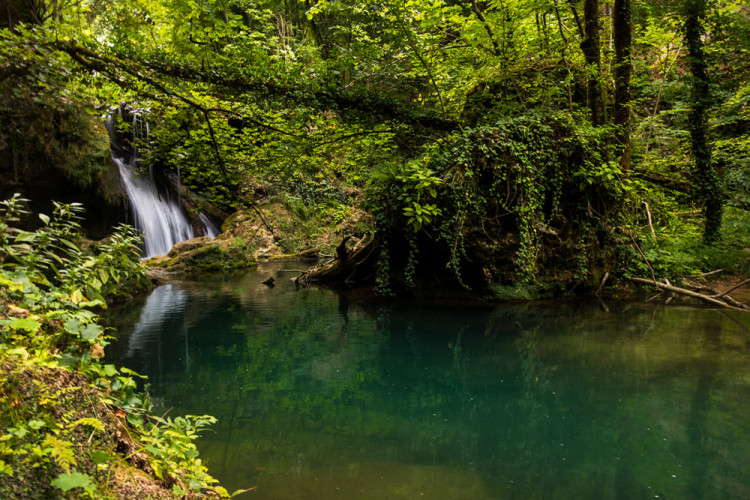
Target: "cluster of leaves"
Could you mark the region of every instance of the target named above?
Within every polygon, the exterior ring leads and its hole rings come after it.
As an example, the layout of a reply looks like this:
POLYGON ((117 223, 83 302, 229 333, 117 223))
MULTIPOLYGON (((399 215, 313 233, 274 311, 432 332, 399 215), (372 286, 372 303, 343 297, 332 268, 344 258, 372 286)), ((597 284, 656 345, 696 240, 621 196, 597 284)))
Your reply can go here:
POLYGON ((77 244, 81 236, 76 216, 82 208, 74 204, 57 204, 53 216, 39 215, 43 226, 34 232, 16 228, 23 211, 23 198, 15 196, 0 203, 0 243, 2 247, 0 270, 0 402, 5 410, 0 417, 0 495, 8 496, 56 495, 71 491, 80 497, 97 498, 112 496, 112 477, 117 468, 125 467, 134 455, 145 453, 148 463, 157 476, 179 496, 209 488, 221 495, 227 495, 206 472, 193 443, 199 429, 213 422, 212 416, 186 417, 162 420, 151 415, 148 394, 138 391, 135 372, 100 362, 109 339, 98 322, 96 309, 106 307, 106 300, 130 284, 141 286, 147 281, 138 259, 139 238, 131 228, 122 226, 93 253, 85 253, 77 244), (122 456, 116 436, 125 421, 129 427, 128 456, 122 456))
POLYGON ((53 288, 59 293, 69 294, 70 300, 75 304, 86 302, 90 306, 106 306, 105 297, 125 293, 130 289, 142 288, 148 283, 138 262, 139 251, 139 241, 137 233, 131 226, 119 225, 110 237, 95 247, 95 253, 86 253, 78 246, 81 235, 80 218, 84 208, 78 203, 65 204, 54 202, 54 215, 38 214, 43 227, 35 231, 24 230, 11 226, 19 221, 20 217, 27 214, 22 205, 28 201, 17 194, 12 198, 0 202, 0 246, 4 255, 2 264, 4 268, 24 273, 30 282, 49 288, 53 288))
MULTIPOLYGON (((412 230, 435 234, 448 250, 448 265, 461 281, 461 267, 470 267, 476 255, 476 240, 466 241, 467 235, 484 234, 487 242, 504 240, 501 235, 517 235, 516 239, 502 243, 514 265, 514 277, 517 282, 533 283, 551 251, 566 238, 573 241, 584 260, 579 263, 580 279, 584 279, 594 267, 586 258, 586 249, 600 245, 590 227, 602 227, 612 235, 615 225, 606 226, 620 210, 633 187, 616 162, 608 160, 607 129, 577 126, 566 113, 553 116, 530 114, 466 130, 454 140, 449 151, 434 149, 424 154, 421 162, 412 161, 385 179, 386 186, 378 192, 388 194, 373 205, 380 208, 381 222, 393 230, 408 225, 412 230)), ((508 276, 493 276, 498 281, 508 276)), ((484 258, 484 265, 493 265, 484 258)))

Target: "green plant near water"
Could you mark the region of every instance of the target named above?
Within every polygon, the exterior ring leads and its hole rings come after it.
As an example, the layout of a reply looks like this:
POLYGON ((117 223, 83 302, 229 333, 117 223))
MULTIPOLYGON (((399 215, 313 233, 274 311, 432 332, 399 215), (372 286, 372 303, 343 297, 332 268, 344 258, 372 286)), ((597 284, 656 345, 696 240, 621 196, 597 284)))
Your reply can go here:
POLYGON ((209 489, 219 496, 229 496, 205 470, 193 442, 200 429, 216 420, 209 416, 188 416, 165 420, 151 415, 148 394, 137 391, 136 372, 100 362, 109 337, 98 323, 97 308, 106 308, 106 301, 122 287, 143 285, 147 281, 138 259, 138 235, 129 227, 121 226, 93 252, 84 252, 76 243, 82 238, 78 218, 82 208, 76 204, 56 204, 53 216, 39 215, 43 227, 33 232, 16 228, 23 214, 24 199, 17 195, 0 203, 0 243, 2 250, 0 270, 0 400, 3 411, 0 418, 0 497, 71 496, 82 498, 112 498, 110 480, 135 454, 143 454, 154 473, 179 497, 209 489), (126 457, 117 451, 116 430, 126 424, 131 445, 126 457))
POLYGON ((614 155, 609 146, 611 130, 581 125, 564 113, 550 115, 531 112, 524 115, 480 125, 452 136, 449 147, 428 145, 419 159, 383 171, 375 188, 371 206, 381 228, 394 230, 396 234, 390 242, 405 240, 409 252, 404 271, 406 281, 411 283, 417 268, 415 238, 400 235, 401 228, 408 226, 414 233, 422 232, 429 240, 442 242, 441 256, 447 255, 447 266, 460 283, 470 287, 467 278, 473 261, 483 261, 471 255, 471 245, 479 240, 501 240, 507 235, 515 235, 491 251, 506 253, 513 269, 504 271, 503 279, 525 284, 535 284, 550 254, 557 252, 553 242, 559 239, 559 246, 576 249, 575 255, 582 257, 572 275, 573 279, 583 281, 590 278, 597 252, 585 253, 588 247, 600 245, 599 233, 604 233, 612 240, 619 214, 634 188, 617 163, 607 158, 614 155))
POLYGON ((665 278, 674 281, 690 276, 721 269, 746 274, 750 273, 750 261, 747 256, 750 245, 750 218, 745 211, 727 207, 724 224, 724 245, 705 246, 702 240, 701 225, 698 218, 672 217, 654 221, 655 238, 651 233, 649 228, 641 228, 641 246, 648 263, 633 249, 628 270, 633 275, 650 278, 651 268, 658 279, 665 278))
POLYGON ((111 236, 97 246, 94 252, 86 253, 78 246, 82 236, 79 221, 84 208, 78 203, 65 204, 54 202, 54 215, 38 214, 42 227, 35 231, 22 230, 11 225, 20 221, 21 216, 28 215, 22 207, 26 200, 16 194, 13 198, 0 202, 0 243, 4 255, 2 263, 3 268, 25 273, 30 282, 61 292, 68 292, 73 303, 94 302, 96 306, 104 304, 106 296, 111 296, 133 287, 142 287, 147 283, 138 259, 139 251, 139 237, 132 227, 125 225, 118 226, 111 236))

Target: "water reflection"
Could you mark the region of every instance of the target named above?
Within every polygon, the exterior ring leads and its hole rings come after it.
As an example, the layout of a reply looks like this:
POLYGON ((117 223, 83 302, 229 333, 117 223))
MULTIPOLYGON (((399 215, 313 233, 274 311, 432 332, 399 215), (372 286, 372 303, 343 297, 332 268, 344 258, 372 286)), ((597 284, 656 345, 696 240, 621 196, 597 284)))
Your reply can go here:
POLYGON ((743 463, 750 450, 750 426, 745 417, 750 407, 750 360, 747 353, 748 317, 695 308, 671 309, 611 302, 606 309, 590 301, 577 301, 491 306, 471 304, 371 304, 356 293, 339 294, 317 288, 296 289, 283 271, 298 264, 278 264, 244 275, 189 281, 156 289, 135 318, 133 310, 109 317, 113 325, 120 321, 120 338, 109 353, 112 359, 151 376, 152 392, 164 411, 174 406, 173 413, 213 414, 221 420, 198 444, 212 471, 231 489, 258 485, 254 498, 655 498, 737 498, 750 496, 750 478, 743 463), (278 284, 273 290, 259 283, 272 275, 278 284))

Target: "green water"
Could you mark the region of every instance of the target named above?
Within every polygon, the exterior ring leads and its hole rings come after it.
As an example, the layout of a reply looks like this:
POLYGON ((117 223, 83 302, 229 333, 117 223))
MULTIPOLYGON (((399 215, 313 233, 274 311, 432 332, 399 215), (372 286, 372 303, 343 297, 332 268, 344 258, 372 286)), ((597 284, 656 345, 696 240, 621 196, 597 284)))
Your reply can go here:
POLYGON ((260 270, 233 276, 209 277, 162 286, 140 302, 110 313, 108 322, 119 329, 119 340, 108 349, 109 360, 148 375, 157 413, 215 415, 220 421, 200 439, 198 447, 212 474, 229 489, 256 487, 247 499, 525 499, 750 498, 750 315, 697 308, 608 302, 606 308, 593 299, 489 306, 451 303, 374 303, 358 292, 341 293, 319 288, 296 288, 282 269, 300 268, 298 263, 260 265, 260 270), (269 289, 259 281, 274 275, 278 286, 269 289))

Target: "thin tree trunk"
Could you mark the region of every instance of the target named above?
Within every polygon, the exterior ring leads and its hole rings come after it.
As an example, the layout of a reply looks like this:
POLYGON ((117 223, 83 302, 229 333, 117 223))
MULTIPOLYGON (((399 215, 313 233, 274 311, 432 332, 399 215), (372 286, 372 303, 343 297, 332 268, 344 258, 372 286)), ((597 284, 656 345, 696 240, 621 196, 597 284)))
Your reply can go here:
POLYGON ((587 68, 588 90, 588 95, 589 107, 591 111, 592 123, 597 126, 604 124, 604 109, 600 79, 601 71, 600 44, 599 46, 599 0, 584 0, 584 38, 580 45, 585 58, 587 68))
POLYGON ((710 84, 705 57, 702 37, 704 33, 703 22, 706 12, 706 0, 686 0, 684 32, 685 41, 689 51, 693 85, 692 94, 692 108, 689 119, 693 155, 698 183, 697 194, 703 204, 704 226, 703 238, 705 243, 710 244, 719 240, 723 213, 723 192, 719 174, 712 164, 712 154, 707 138, 707 109, 710 103, 710 84))
POLYGON ((617 130, 616 138, 621 148, 620 166, 625 171, 629 170, 631 165, 630 116, 630 94, 631 62, 630 58, 632 43, 631 0, 615 0, 613 11, 613 33, 615 53, 615 100, 613 117, 617 130))

